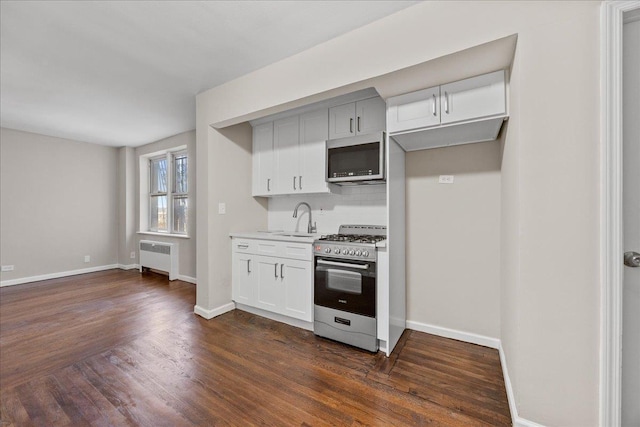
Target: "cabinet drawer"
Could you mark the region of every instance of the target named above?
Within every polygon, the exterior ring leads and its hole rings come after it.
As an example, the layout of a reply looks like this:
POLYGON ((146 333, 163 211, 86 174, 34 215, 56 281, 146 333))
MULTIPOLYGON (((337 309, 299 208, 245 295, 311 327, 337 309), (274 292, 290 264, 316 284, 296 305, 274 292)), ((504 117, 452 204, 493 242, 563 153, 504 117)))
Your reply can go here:
POLYGON ((305 244, 290 242, 281 242, 281 245, 279 249, 279 256, 284 258, 295 259, 310 261, 312 258, 312 244, 305 244))
POLYGON ((248 239, 241 239, 233 238, 232 241, 232 251, 242 253, 255 253, 255 245, 256 241, 248 239))

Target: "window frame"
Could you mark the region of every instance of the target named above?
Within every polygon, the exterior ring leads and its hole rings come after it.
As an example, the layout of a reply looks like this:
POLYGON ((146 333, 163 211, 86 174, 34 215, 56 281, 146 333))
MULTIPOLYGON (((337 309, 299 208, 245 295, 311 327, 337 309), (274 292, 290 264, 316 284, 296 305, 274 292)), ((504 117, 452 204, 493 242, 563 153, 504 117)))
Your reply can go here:
POLYGON ((179 149, 169 150, 159 155, 153 155, 146 157, 148 186, 146 190, 148 207, 147 218, 147 232, 170 235, 188 236, 189 212, 188 204, 189 198, 189 157, 187 148, 180 147, 179 149), (153 228, 152 209, 154 197, 166 197, 166 205, 167 209, 166 218, 166 229, 153 228), (162 159, 166 160, 166 191, 160 191, 152 192, 154 184, 153 168, 152 166, 153 162, 162 159), (185 231, 179 231, 174 228, 174 199, 186 199, 187 203, 187 209, 185 231), (176 158, 186 157, 186 192, 176 192, 177 180, 175 162, 176 158))
POLYGON ((171 172, 170 176, 171 180, 171 197, 167 200, 170 205, 170 223, 171 233, 176 234, 187 234, 189 220, 188 222, 189 204, 189 160, 187 150, 183 150, 174 151, 167 153, 171 160, 170 162, 171 172), (174 219, 175 199, 186 199, 187 205, 187 213, 185 219, 185 232, 177 231, 175 228, 174 219), (178 192, 176 187, 177 187, 176 159, 184 157, 186 160, 186 192, 178 192))

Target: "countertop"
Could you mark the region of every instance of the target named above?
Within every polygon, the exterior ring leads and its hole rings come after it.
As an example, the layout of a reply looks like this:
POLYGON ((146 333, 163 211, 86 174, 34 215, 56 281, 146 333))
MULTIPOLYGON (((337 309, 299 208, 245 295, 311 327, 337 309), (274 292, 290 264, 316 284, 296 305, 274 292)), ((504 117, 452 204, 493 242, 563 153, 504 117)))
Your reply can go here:
POLYGON ((312 234, 300 232, 286 231, 278 230, 280 231, 261 231, 239 232, 233 232, 229 234, 230 237, 235 238, 241 238, 267 240, 285 241, 311 244, 323 234, 317 233, 312 234))
MULTIPOLYGON (((233 238, 241 238, 266 240, 285 241, 311 244, 320 237, 330 233, 315 233, 311 234, 302 232, 286 231, 279 230, 277 231, 261 231, 235 232, 229 233, 229 236, 233 238)), ((377 248, 387 248, 387 240, 383 240, 375 244, 377 248)))

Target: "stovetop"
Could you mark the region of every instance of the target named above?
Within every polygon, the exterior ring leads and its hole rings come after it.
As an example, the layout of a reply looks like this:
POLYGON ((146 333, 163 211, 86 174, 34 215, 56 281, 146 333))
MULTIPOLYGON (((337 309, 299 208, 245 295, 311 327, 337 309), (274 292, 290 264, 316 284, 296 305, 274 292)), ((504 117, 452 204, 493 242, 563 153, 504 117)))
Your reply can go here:
POLYGON ((361 243, 374 244, 387 238, 383 235, 362 235, 354 234, 356 235, 342 234, 332 234, 320 237, 318 240, 323 241, 337 242, 356 243, 361 243))
POLYGON ((352 225, 341 225, 338 234, 324 235, 314 242, 314 252, 317 256, 359 260, 375 261, 377 257, 376 254, 376 243, 386 239, 386 227, 382 226, 352 225))

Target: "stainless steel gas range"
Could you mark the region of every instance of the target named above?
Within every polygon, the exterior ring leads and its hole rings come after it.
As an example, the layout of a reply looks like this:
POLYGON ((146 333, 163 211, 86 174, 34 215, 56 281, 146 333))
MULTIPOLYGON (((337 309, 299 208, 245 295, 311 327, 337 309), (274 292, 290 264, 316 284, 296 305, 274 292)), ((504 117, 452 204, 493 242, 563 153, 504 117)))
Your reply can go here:
POLYGON ((378 350, 376 311, 377 256, 376 243, 386 239, 386 227, 369 225, 341 225, 338 234, 324 236, 314 242, 314 262, 315 266, 314 293, 314 334, 342 342, 374 352, 378 350))

